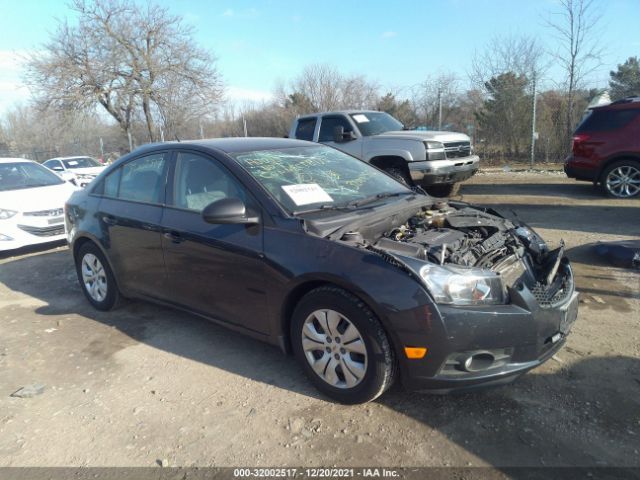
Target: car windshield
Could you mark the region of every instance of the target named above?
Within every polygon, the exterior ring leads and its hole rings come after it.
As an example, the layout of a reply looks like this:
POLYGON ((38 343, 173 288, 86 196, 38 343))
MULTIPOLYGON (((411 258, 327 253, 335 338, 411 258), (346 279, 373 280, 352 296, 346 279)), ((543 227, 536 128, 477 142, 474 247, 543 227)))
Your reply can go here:
POLYGON ((0 163, 0 191, 6 191, 24 189, 45 186, 55 185, 65 183, 62 179, 44 167, 38 164, 25 162, 17 162, 13 163, 0 163))
POLYGON ((358 127, 363 136, 370 136, 377 135, 391 131, 398 131, 404 128, 403 124, 390 115, 384 112, 365 112, 363 113, 356 113, 350 115, 358 127))
POLYGON ((234 154, 234 158, 260 183, 264 186, 279 203, 290 213, 307 211, 323 208, 357 207, 359 202, 368 203, 373 199, 396 195, 412 194, 413 192, 392 178, 366 163, 332 148, 323 146, 307 146, 282 149, 245 152, 234 154))
POLYGON ((97 167, 102 165, 98 161, 92 158, 88 157, 79 157, 77 158, 62 160, 62 161, 67 169, 73 169, 84 168, 97 167))

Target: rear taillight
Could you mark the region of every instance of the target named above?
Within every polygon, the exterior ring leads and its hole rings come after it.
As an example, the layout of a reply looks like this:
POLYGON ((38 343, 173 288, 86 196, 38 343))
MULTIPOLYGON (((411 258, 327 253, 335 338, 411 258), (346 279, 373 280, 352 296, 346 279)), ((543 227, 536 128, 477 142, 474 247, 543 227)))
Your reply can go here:
POLYGON ((585 141, 586 142, 590 137, 590 136, 586 134, 577 134, 573 136, 572 141, 572 151, 574 155, 579 155, 584 152, 583 151, 582 147, 585 141))

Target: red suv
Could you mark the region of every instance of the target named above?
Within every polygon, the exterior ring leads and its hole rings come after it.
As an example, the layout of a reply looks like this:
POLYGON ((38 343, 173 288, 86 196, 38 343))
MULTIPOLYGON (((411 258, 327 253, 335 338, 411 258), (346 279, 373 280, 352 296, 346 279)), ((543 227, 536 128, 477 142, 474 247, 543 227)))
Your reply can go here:
POLYGON ((578 126, 573 136, 572 153, 565 161, 564 170, 568 177, 600 184, 608 195, 619 198, 630 198, 640 195, 640 96, 617 101, 605 106, 593 108, 578 126))

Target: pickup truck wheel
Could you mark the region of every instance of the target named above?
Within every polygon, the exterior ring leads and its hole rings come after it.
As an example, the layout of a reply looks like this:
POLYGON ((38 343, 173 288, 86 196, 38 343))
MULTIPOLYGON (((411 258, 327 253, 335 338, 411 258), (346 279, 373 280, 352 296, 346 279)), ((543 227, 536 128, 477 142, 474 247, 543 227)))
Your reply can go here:
POLYGON ((388 389, 393 383, 396 376, 396 360, 389 340, 380 322, 372 311, 359 299, 350 293, 340 288, 332 286, 325 286, 314 289, 303 297, 293 312, 291 327, 291 340, 294 354, 310 379, 319 390, 330 398, 345 404, 356 404, 372 401, 388 389))
POLYGON ((432 185, 424 189, 431 195, 435 197, 449 197, 457 195, 460 187, 460 183, 453 183, 455 184, 432 185))
POLYGON ((408 187, 412 187, 412 182, 408 175, 401 169, 393 167, 383 169, 386 173, 392 176, 397 180, 404 185, 408 187))

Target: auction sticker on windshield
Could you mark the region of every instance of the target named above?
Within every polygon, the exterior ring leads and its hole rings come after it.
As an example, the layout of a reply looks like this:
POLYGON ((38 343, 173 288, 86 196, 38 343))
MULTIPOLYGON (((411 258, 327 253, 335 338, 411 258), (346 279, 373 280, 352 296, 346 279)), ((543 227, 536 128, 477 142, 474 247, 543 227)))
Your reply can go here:
POLYGON ((288 185, 282 186, 282 188, 297 206, 323 202, 334 202, 330 195, 317 184, 297 184, 295 185, 288 185))
POLYGON ((364 123, 369 122, 369 120, 366 115, 362 114, 356 114, 352 117, 356 122, 360 123, 364 123))

